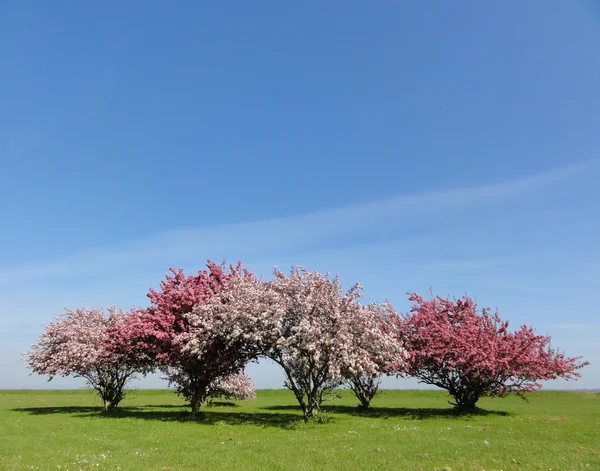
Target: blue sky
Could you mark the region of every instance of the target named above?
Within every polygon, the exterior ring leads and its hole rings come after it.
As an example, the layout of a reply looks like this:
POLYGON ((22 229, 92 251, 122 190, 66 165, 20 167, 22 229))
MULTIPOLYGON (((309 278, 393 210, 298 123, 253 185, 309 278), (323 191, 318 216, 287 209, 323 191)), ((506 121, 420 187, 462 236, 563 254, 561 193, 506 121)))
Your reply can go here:
MULTIPOLYGON (((365 288, 365 301, 390 300, 399 311, 408 310, 407 290, 459 296, 467 292, 485 306, 496 307, 515 326, 528 323, 553 336, 553 344, 572 356, 581 355, 592 362, 579 382, 551 382, 547 387, 600 388, 600 315, 596 297, 600 289, 600 134, 598 130, 600 67, 600 7, 592 1, 418 2, 212 2, 108 2, 98 3, 5 1, 0 4, 0 217, 0 388, 74 387, 82 383, 68 379, 51 381, 29 375, 19 357, 42 331, 42 326, 66 306, 146 305, 148 287, 156 287, 171 265, 193 271, 203 267, 206 259, 243 260, 248 267, 269 277, 275 264, 284 270, 297 263, 314 270, 338 272, 347 287, 358 280, 365 288)), ((281 387, 282 377, 274 366, 262 363, 248 368, 258 387, 281 387)), ((414 387, 416 382, 390 379, 387 387, 414 387)), ((143 379, 139 387, 161 386, 159 378, 143 379)))

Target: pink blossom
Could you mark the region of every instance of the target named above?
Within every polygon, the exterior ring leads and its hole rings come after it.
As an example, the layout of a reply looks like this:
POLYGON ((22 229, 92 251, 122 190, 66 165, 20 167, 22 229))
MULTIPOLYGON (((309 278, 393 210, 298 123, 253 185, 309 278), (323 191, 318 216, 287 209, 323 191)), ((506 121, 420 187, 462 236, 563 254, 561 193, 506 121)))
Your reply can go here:
POLYGON ((121 310, 111 307, 108 311, 108 317, 102 310, 81 308, 70 310, 56 317, 54 321, 45 327, 45 331, 25 355, 29 367, 33 373, 48 375, 50 380, 56 376, 83 377, 91 387, 97 390, 104 403, 105 410, 113 410, 125 395, 125 384, 138 372, 145 373, 144 369, 137 368, 125 362, 123 355, 105 347, 108 333, 115 325, 124 321, 128 316, 121 310))
MULTIPOLYGON (((236 288, 219 294, 227 298, 211 304, 237 318, 238 330, 232 332, 232 336, 242 336, 256 345, 258 353, 274 361, 282 367, 286 377, 285 386, 293 391, 303 411, 306 420, 316 415, 325 398, 350 375, 377 374, 388 364, 403 364, 405 353, 397 338, 382 322, 382 312, 388 312, 387 305, 372 305, 365 307, 359 303, 361 287, 357 284, 344 294, 338 277, 333 278, 296 267, 288 276, 275 269, 275 279, 267 281, 240 282, 236 288)), ((196 308, 194 312, 209 309, 207 305, 196 308)))
POLYGON ((399 367, 398 371, 419 378, 422 382, 447 389, 459 408, 472 409, 481 396, 495 396, 502 397, 510 393, 522 394, 541 387, 539 381, 560 378, 573 379, 581 376, 576 370, 590 363, 579 361, 582 357, 570 358, 550 347, 550 337, 536 334, 532 327, 524 326, 513 332, 509 332, 509 323, 500 319, 498 312, 492 314, 490 309, 483 309, 478 314, 477 306, 468 296, 452 301, 438 297, 427 300, 414 293, 408 298, 414 303, 410 314, 406 315, 401 323, 401 337, 410 354, 410 359, 405 367, 399 367))
POLYGON ((211 384, 220 377, 239 372, 253 356, 256 349, 252 347, 252 341, 242 337, 236 315, 222 315, 219 295, 229 290, 232 283, 239 279, 252 281, 254 277, 238 263, 226 270, 224 262, 218 265, 208 260, 208 270, 200 270, 197 276, 186 276, 182 270, 171 270, 172 274, 160 283, 160 290, 151 289, 148 294, 152 304, 148 308, 138 310, 124 322, 116 326, 110 340, 113 349, 124 354, 132 365, 146 365, 160 369, 183 396, 190 401, 194 415, 206 399, 211 384))
POLYGON ((215 398, 222 397, 226 399, 234 399, 239 400, 252 399, 256 397, 254 384, 250 377, 246 375, 242 370, 240 372, 216 379, 210 386, 209 398, 215 398))

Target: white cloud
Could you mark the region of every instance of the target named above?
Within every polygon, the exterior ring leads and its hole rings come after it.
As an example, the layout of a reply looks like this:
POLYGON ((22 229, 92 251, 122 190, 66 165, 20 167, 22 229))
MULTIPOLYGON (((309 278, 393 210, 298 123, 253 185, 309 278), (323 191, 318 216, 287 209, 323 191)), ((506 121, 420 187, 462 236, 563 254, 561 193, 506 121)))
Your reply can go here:
MULTIPOLYGON (((75 278, 114 270, 118 267, 163 267, 172 265, 174 261, 197 260, 209 254, 230 254, 236 258, 263 257, 286 251, 312 249, 334 245, 341 246, 358 241, 379 241, 406 238, 430 226, 433 220, 439 227, 450 223, 459 215, 469 215, 474 211, 549 188, 572 177, 579 176, 597 164, 595 160, 574 165, 516 180, 469 188, 463 188, 397 197, 377 202, 283 218, 213 227, 167 231, 115 247, 99 248, 73 255, 65 259, 14 266, 0 267, 0 286, 35 282, 42 279, 75 278)), ((455 264, 447 265, 445 269, 470 269, 469 262, 462 262, 462 266, 455 264)), ((482 263, 498 263, 493 260, 482 263)), ((436 268, 444 268, 443 264, 436 268)))

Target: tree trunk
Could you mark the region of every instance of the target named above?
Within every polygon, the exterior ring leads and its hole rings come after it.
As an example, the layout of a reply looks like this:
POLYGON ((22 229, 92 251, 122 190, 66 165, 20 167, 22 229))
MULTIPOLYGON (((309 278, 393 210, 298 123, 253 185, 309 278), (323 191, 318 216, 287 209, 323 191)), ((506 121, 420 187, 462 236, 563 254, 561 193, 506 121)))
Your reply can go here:
POLYGON ((472 412, 477 409, 476 404, 478 401, 480 396, 474 392, 469 391, 462 392, 453 394, 453 398, 455 399, 455 403, 449 402, 458 410, 462 412, 472 412))
POLYGON ((192 396, 191 401, 191 407, 192 415, 196 417, 198 413, 200 408, 201 403, 195 392, 192 396))
POLYGON ((364 385, 355 385, 353 389, 356 397, 359 401, 359 407, 365 409, 370 408, 370 403, 377 391, 377 388, 371 389, 367 387, 361 387, 364 385))
POLYGON ((360 404, 359 405, 360 408, 365 409, 369 409, 370 407, 370 403, 371 399, 363 395, 358 396, 357 394, 360 404))
POLYGON ((304 416, 304 421, 307 422, 312 419, 318 416, 320 409, 321 401, 319 401, 318 397, 309 394, 305 405, 303 408, 304 416))
POLYGON ((206 399, 207 401, 206 392, 206 387, 202 385, 198 385, 194 391, 192 395, 190 400, 192 412, 192 416, 197 416, 199 412, 202 405, 206 405, 206 399))
POLYGON ((114 411, 117 407, 121 399, 122 395, 106 388, 99 388, 99 394, 103 402, 103 410, 106 412, 110 412, 114 411))
POLYGON ((304 421, 307 422, 314 418, 318 415, 319 410, 318 406, 308 404, 304 409, 304 421))
POLYGON ((299 395, 296 395, 302 411, 303 413, 303 420, 308 423, 312 419, 318 415, 319 409, 320 404, 313 399, 309 397, 305 400, 303 396, 299 395))
POLYGON ((376 374, 356 374, 349 380, 349 384, 359 402, 359 407, 366 409, 370 408, 370 403, 373 398, 377 394, 380 382, 380 376, 376 374))
POLYGON ((455 406, 458 411, 466 413, 472 412, 476 410, 477 409, 475 403, 470 402, 472 403, 458 404, 455 406))

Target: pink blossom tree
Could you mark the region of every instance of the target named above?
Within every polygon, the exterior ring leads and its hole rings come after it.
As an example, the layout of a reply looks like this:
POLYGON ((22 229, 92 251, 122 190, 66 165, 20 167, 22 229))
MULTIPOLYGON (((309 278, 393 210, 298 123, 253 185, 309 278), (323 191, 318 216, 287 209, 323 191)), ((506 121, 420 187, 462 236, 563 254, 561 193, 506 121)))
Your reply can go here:
POLYGON ((316 416, 322 404, 334 390, 342 384, 345 375, 376 374, 380 369, 380 365, 395 362, 402 365, 404 351, 396 337, 382 329, 379 320, 379 308, 374 305, 365 307, 359 303, 361 287, 357 284, 344 294, 338 277, 332 278, 296 266, 288 276, 275 268, 273 280, 254 284, 254 293, 248 293, 243 304, 234 309, 250 313, 262 325, 257 340, 258 348, 263 355, 281 366, 285 375, 285 386, 293 392, 302 410, 306 421, 316 416))
POLYGON ((221 397, 227 399, 244 400, 256 398, 256 394, 254 384, 251 378, 242 371, 224 377, 220 377, 211 383, 208 394, 209 400, 221 397))
POLYGON ((244 276, 235 276, 228 280, 226 288, 220 290, 204 303, 196 305, 190 312, 183 315, 187 325, 186 331, 179 334, 175 339, 181 346, 181 352, 202 364, 199 376, 201 383, 199 401, 204 402, 211 396, 212 386, 225 386, 249 388, 248 378, 238 375, 248 362, 257 359, 267 337, 274 329, 276 318, 274 314, 277 310, 270 292, 264 289, 265 283, 248 274, 244 276))
POLYGON ((50 381, 56 376, 70 376, 84 378, 89 386, 96 390, 103 402, 105 411, 114 410, 125 395, 125 387, 138 371, 144 373, 144 369, 133 366, 124 361, 123 356, 106 348, 105 343, 109 330, 116 324, 124 321, 128 316, 121 310, 111 307, 106 315, 102 310, 81 308, 73 310, 67 310, 47 326, 35 345, 24 355, 29 367, 33 373, 48 375, 50 381))
POLYGON ((580 361, 582 357, 570 358, 550 347, 550 337, 536 334, 531 327, 523 326, 513 332, 509 332, 509 323, 500 319, 498 312, 492 314, 490 309, 483 309, 478 313, 476 304, 467 296, 454 301, 437 297, 427 300, 414 293, 408 298, 414 303, 409 314, 405 316, 401 324, 401 339, 411 355, 405 368, 400 367, 398 371, 420 379, 424 383, 434 385, 447 390, 455 401, 450 403, 462 410, 473 410, 478 400, 484 396, 503 397, 513 392, 524 398, 523 393, 542 387, 539 381, 559 378, 572 379, 581 376, 576 370, 590 363, 580 361))
POLYGON ((404 363, 409 354, 404 350, 400 342, 379 342, 382 333, 384 339, 399 339, 398 315, 388 302, 382 304, 374 303, 366 307, 364 315, 370 317, 368 322, 371 327, 370 329, 364 329, 364 325, 359 325, 355 338, 361 344, 361 348, 368 353, 373 362, 372 367, 368 370, 361 369, 353 371, 344 370, 343 374, 346 384, 354 393, 359 402, 359 406, 363 408, 369 408, 372 400, 378 392, 383 376, 392 374, 394 370, 404 363))
POLYGON ((159 291, 152 289, 148 293, 151 303, 150 307, 138 311, 115 329, 110 341, 113 349, 126 355, 131 364, 154 366, 164 373, 171 384, 175 385, 177 391, 190 402, 193 415, 198 413, 200 405, 207 400, 211 384, 218 379, 240 371, 255 353, 250 341, 234 336, 239 326, 236 316, 218 315, 220 299, 218 295, 228 290, 232 282, 237 279, 253 280, 253 275, 241 267, 241 263, 226 269, 224 262, 218 265, 208 260, 208 270, 200 270, 197 276, 186 276, 182 270, 171 270, 172 274, 161 283, 159 291))

